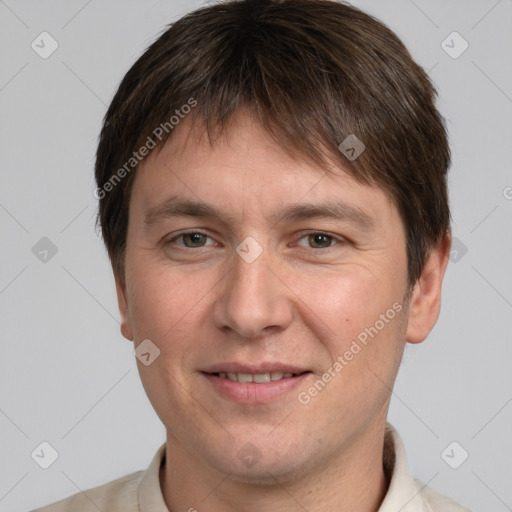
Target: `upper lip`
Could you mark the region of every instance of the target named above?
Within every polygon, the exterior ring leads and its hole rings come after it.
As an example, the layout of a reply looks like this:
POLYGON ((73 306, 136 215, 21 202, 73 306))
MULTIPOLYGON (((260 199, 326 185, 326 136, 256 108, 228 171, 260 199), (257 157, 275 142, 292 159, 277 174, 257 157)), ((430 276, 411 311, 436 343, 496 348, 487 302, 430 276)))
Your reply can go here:
POLYGON ((230 373, 259 374, 283 372, 281 373, 291 373, 298 374, 310 371, 306 368, 277 362, 263 362, 256 365, 237 362, 227 362, 225 363, 220 363, 214 364, 202 369, 202 372, 211 374, 223 372, 230 373))

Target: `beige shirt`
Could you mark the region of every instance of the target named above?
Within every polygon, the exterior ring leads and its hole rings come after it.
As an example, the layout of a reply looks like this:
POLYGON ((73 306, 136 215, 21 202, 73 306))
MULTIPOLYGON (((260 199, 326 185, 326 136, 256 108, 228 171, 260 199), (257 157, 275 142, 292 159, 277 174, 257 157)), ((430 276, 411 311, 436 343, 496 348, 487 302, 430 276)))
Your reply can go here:
MULTIPOLYGON (((100 510, 104 512, 169 512, 164 501, 159 480, 160 467, 165 460, 165 442, 158 450, 147 469, 123 477, 103 485, 74 495, 58 502, 32 512, 96 512, 100 510)), ((397 432, 388 423, 385 437, 384 458, 384 465, 391 475, 390 485, 384 500, 379 508, 379 512, 469 512, 468 510, 425 486, 410 475, 403 446, 397 432)))

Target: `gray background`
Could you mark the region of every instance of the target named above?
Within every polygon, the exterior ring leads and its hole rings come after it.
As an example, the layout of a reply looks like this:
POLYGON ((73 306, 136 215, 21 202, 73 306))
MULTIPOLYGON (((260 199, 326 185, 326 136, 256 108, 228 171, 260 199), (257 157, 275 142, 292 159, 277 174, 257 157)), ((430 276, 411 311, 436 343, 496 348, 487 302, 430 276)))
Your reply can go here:
MULTIPOLYGON (((1 170, 0 207, 1 238, 0 265, 1 350, 0 361, 0 511, 25 511, 146 467, 166 435, 140 384, 131 344, 120 335, 114 285, 106 254, 94 228, 95 204, 92 173, 96 143, 103 115, 124 73, 166 24, 203 3, 198 1, 0 1, 0 46, 1 170), (42 59, 30 46, 43 30, 49 32, 60 46, 48 59, 42 59), (30 456, 44 440, 58 451, 58 459, 45 471, 30 456), (31 249, 44 236, 58 248, 42 262, 31 249)), ((393 27, 440 90, 439 108, 448 121, 454 161, 450 176, 454 234, 459 241, 446 275, 441 318, 426 343, 408 347, 393 395, 390 419, 403 437, 412 471, 418 478, 474 510, 503 512, 512 508, 512 403, 512 289, 510 263, 512 259, 512 176, 509 168, 512 160, 512 1, 370 0, 353 2, 393 27), (470 44, 457 59, 447 54, 441 44, 455 30, 470 44), (469 458, 456 469, 462 459, 466 450, 469 458)), ((463 41, 452 37, 445 44, 452 53, 462 50, 463 41)))

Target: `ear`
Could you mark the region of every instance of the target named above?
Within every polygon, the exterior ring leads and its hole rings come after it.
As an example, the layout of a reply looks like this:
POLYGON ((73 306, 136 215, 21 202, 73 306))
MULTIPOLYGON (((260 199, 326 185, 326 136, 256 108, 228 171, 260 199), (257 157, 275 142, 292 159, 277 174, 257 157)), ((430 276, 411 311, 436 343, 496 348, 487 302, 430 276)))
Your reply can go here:
POLYGON ((132 341, 134 340, 133 332, 127 300, 126 285, 124 280, 119 276, 117 272, 114 272, 119 311, 120 311, 121 321, 121 327, 120 329, 122 334, 127 340, 132 341))
POLYGON ((442 283, 448 262, 449 258, 452 238, 449 231, 438 243, 432 250, 426 262, 422 272, 412 292, 409 304, 409 309, 408 324, 406 334, 406 341, 410 343, 420 343, 425 339, 434 326, 438 319, 440 310, 442 283))

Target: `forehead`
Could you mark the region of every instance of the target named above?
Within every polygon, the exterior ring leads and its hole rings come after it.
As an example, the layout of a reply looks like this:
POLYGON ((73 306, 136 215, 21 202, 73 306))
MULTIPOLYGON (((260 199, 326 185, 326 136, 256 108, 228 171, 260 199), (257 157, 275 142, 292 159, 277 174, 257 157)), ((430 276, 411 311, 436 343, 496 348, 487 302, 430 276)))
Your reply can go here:
POLYGON ((220 202, 225 209, 240 207, 250 209, 252 205, 261 211, 283 203, 309 203, 332 202, 342 199, 346 202, 358 203, 368 211, 368 215, 378 218, 382 215, 382 209, 394 210, 393 202, 382 189, 358 182, 349 171, 332 162, 327 170, 323 168, 304 153, 288 147, 283 147, 273 139, 264 127, 249 115, 242 112, 233 118, 228 126, 210 142, 203 124, 184 119, 160 150, 150 154, 140 165, 135 180, 132 196, 141 203, 145 210, 153 208, 168 198, 170 194, 199 202, 220 202))

